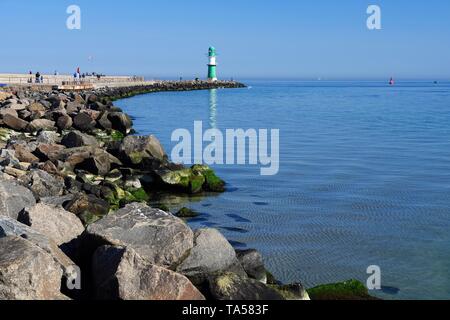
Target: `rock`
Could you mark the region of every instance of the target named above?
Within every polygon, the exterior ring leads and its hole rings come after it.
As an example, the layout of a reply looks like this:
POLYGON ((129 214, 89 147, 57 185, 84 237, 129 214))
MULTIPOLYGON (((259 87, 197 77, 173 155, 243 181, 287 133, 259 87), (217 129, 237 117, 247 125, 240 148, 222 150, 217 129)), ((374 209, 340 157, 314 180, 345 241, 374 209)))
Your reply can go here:
POLYGON ((339 283, 321 285, 307 290, 308 293, 311 300, 375 300, 377 299, 369 295, 367 287, 364 284, 357 280, 351 280, 339 283))
POLYGON ((23 210, 26 207, 30 207, 34 205, 36 201, 31 191, 14 181, 4 180, 0 179, 0 216, 6 216, 15 219, 17 219, 19 212, 23 210))
POLYGON ((59 130, 67 130, 71 128, 73 124, 73 121, 71 117, 66 114, 64 114, 57 118, 56 124, 59 130))
POLYGON ((51 131, 43 131, 38 135, 37 140, 38 143, 51 144, 56 144, 61 142, 61 139, 58 133, 51 131))
POLYGON ((81 193, 82 194, 75 195, 72 200, 71 200, 64 205, 65 210, 71 212, 79 217, 82 222, 86 225, 93 223, 99 220, 108 214, 110 208, 109 203, 93 195, 88 195, 81 193))
POLYGON ((132 126, 132 122, 128 115, 124 113, 120 112, 112 112, 108 114, 108 119, 111 121, 113 129, 118 131, 124 134, 128 134, 129 133, 132 126))
POLYGON ((267 278, 266 271, 263 260, 262 256, 257 250, 251 249, 249 250, 236 250, 236 254, 239 261, 241 265, 244 269, 248 276, 259 281, 263 283, 267 283, 267 278))
POLYGON ((160 184, 167 188, 177 191, 190 193, 192 194, 197 193, 202 191, 202 187, 205 183, 205 179, 202 174, 197 173, 193 173, 191 169, 171 170, 165 169, 163 170, 156 170, 155 173, 159 179, 160 184))
POLYGON ((48 300, 65 299, 60 291, 63 272, 58 265, 49 254, 25 239, 18 237, 11 236, 0 239, 0 300, 48 300))
POLYGON ((218 272, 232 271, 246 277, 245 271, 240 265, 233 248, 218 230, 210 228, 196 230, 194 237, 194 246, 185 260, 175 269, 180 273, 186 276, 195 284, 200 284, 205 281, 208 276, 218 272))
POLYGON ((64 205, 72 200, 76 196, 72 194, 69 194, 64 196, 49 197, 41 198, 40 201, 41 203, 46 204, 52 206, 57 206, 64 207, 64 205))
POLYGON ((55 129, 55 122, 47 119, 36 119, 32 121, 31 121, 28 126, 28 131, 33 132, 40 131, 38 130, 54 131, 55 129))
POLYGON ((196 212, 188 208, 184 207, 180 209, 175 215, 180 218, 194 218, 198 216, 199 214, 196 212))
POLYGON ((225 190, 225 182, 219 178, 211 168, 205 165, 194 165, 191 169, 193 173, 197 175, 201 175, 205 178, 205 182, 203 185, 203 189, 207 191, 216 192, 224 192, 225 190))
POLYGON ((3 117, 3 121, 5 125, 14 130, 21 131, 23 130, 29 125, 27 121, 21 119, 17 116, 15 116, 11 114, 5 114, 3 117))
POLYGON ((41 161, 45 161, 50 160, 54 161, 59 160, 59 157, 62 152, 65 148, 64 146, 57 144, 48 144, 40 143, 37 147, 34 153, 35 155, 39 157, 41 161))
POLYGON ((19 144, 12 145, 15 152, 15 157, 21 162, 31 163, 35 163, 39 162, 39 158, 37 157, 33 154, 25 147, 19 144))
POLYGON ((12 218, 0 216, 0 238, 11 236, 15 236, 20 237, 26 239, 46 252, 50 254, 53 258, 60 266, 63 271, 70 267, 75 265, 61 250, 54 241, 50 239, 36 231, 12 218))
POLYGON ((0 91, 0 101, 3 101, 9 99, 13 96, 12 94, 8 92, 4 92, 0 91))
POLYGON ((131 164, 136 165, 140 164, 144 161, 144 164, 151 165, 154 160, 159 160, 157 161, 162 162, 167 159, 166 154, 158 139, 153 136, 126 136, 121 145, 121 150, 131 164))
POLYGON ((14 116, 12 117, 18 118, 18 112, 16 110, 9 108, 1 108, 0 111, 0 115, 3 119, 4 117, 4 116, 8 114, 9 115, 14 116))
POLYGON ((19 178, 24 176, 28 173, 26 171, 18 169, 16 169, 12 167, 5 167, 4 172, 5 173, 16 178, 19 178))
POLYGON ((293 283, 295 284, 285 285, 268 285, 275 290, 287 300, 310 300, 308 293, 307 293, 302 284, 298 283, 293 283))
POLYGON ((29 105, 27 109, 31 112, 44 112, 47 110, 45 106, 41 103, 37 102, 34 102, 29 105))
POLYGON ((14 150, 6 149, 2 149, 0 154, 1 164, 3 166, 18 166, 20 162, 16 157, 15 155, 15 151, 14 150))
POLYGON ((94 174, 102 176, 107 175, 113 168, 121 165, 122 163, 116 158, 107 152, 101 149, 96 149, 90 156, 85 158, 78 164, 76 166, 77 169, 85 170, 94 174))
POLYGON ((97 239, 102 239, 105 244, 124 246, 134 249, 140 256, 154 264, 165 267, 170 267, 176 265, 183 258, 193 246, 193 232, 183 221, 166 212, 156 209, 151 208, 144 204, 140 203, 134 203, 128 205, 122 209, 89 226, 86 231, 88 235, 97 239))
POLYGON ((110 120, 108 118, 108 111, 107 113, 106 111, 101 113, 97 120, 98 125, 101 129, 108 130, 112 130, 112 124, 110 120))
POLYGON ((73 123, 74 127, 84 132, 93 130, 94 129, 96 124, 95 120, 93 120, 89 114, 83 112, 78 114, 73 118, 73 123))
POLYGON ((60 172, 53 162, 49 161, 44 162, 46 163, 42 163, 38 165, 38 169, 42 170, 52 175, 59 175, 60 173, 60 172))
POLYGON ((61 196, 64 191, 64 183, 62 179, 59 179, 52 175, 42 170, 32 170, 29 175, 30 180, 29 185, 30 183, 30 189, 35 197, 38 201, 40 198, 56 196, 61 196))
POLYGON ((85 146, 98 146, 99 144, 96 138, 87 134, 84 134, 79 131, 71 131, 62 138, 61 144, 67 147, 68 148, 73 148, 85 146))
POLYGON ((208 284, 210 293, 214 299, 232 301, 230 300, 241 301, 252 300, 256 301, 263 300, 285 300, 284 297, 275 290, 267 286, 256 280, 239 276, 233 273, 221 273, 223 274, 213 275, 208 278, 208 284))
POLYGON ((186 277, 164 268, 151 264, 147 261, 139 256, 135 251, 129 248, 106 246, 102 246, 96 250, 93 259, 93 264, 94 286, 96 289, 96 298, 100 299, 113 300, 119 299, 124 300, 204 300, 204 296, 200 293, 186 277))
POLYGON ((60 207, 47 205, 47 204, 40 203, 30 208, 26 208, 18 215, 18 221, 28 226, 52 240, 59 246, 72 241, 80 236, 84 231, 84 227, 80 220, 72 213, 67 211, 60 207))

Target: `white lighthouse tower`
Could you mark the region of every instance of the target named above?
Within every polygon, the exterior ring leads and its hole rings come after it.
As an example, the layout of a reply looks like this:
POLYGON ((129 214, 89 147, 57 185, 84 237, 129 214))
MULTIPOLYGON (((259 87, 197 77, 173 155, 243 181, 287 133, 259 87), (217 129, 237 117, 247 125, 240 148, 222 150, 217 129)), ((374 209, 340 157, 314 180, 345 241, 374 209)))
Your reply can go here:
POLYGON ((217 70, 216 54, 216 50, 214 47, 210 47, 208 53, 209 58, 208 69, 208 81, 214 82, 218 80, 217 77, 216 68, 217 70))

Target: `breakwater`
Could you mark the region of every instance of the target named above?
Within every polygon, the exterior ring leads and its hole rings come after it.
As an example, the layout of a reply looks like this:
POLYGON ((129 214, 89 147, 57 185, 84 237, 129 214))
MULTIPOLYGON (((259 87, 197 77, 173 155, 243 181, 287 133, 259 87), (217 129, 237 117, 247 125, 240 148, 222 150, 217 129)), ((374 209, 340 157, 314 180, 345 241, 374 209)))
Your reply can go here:
MULTIPOLYGON (((137 94, 161 91, 195 90, 224 87, 223 83, 197 83, 189 85, 166 82, 149 86, 109 88, 78 92, 36 91, 26 87, 10 87, 0 93, 0 263, 2 267, 0 279, 0 299, 191 299, 304 299, 308 296, 300 283, 281 287, 265 269, 261 255, 255 250, 236 251, 218 230, 209 228, 192 231, 183 220, 170 212, 148 206, 147 201, 154 190, 188 194, 225 191, 226 185, 210 168, 203 166, 186 167, 171 163, 156 136, 134 136, 131 118, 112 103, 113 100, 137 94)), ((236 82, 228 87, 239 87, 236 82)))

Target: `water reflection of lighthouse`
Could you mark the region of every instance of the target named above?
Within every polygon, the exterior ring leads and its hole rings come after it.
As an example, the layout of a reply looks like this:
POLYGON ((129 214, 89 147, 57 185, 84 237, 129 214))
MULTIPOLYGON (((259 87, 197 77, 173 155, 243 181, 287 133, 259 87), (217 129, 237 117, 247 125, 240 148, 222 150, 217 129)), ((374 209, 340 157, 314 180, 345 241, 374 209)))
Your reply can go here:
POLYGON ((211 89, 209 92, 209 118, 210 128, 216 129, 217 127, 217 89, 211 89))

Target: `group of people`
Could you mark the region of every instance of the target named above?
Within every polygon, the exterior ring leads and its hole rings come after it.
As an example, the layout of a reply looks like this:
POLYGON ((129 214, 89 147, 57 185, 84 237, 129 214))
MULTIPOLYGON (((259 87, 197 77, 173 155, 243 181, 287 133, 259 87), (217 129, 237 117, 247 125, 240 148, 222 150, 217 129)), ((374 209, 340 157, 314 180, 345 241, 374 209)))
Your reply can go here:
MULTIPOLYGON (((96 77, 99 81, 104 75, 93 72, 91 73, 82 73, 80 72, 80 68, 78 67, 73 75, 74 81, 78 83, 79 83, 83 82, 86 77, 96 77)), ((40 84, 44 83, 44 79, 43 75, 39 72, 37 72, 34 76, 34 81, 33 78, 33 73, 30 69, 29 74, 30 76, 27 82, 31 84, 34 83, 40 84)), ((53 75, 58 76, 59 74, 56 70, 53 75)))
MULTIPOLYGON (((35 78, 34 82, 37 83, 44 83, 44 79, 42 75, 41 76, 40 72, 38 72, 35 74, 35 78)), ((31 71, 29 71, 30 78, 28 79, 28 83, 33 83, 33 72, 31 71)))

